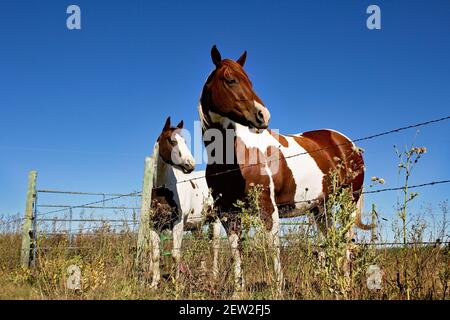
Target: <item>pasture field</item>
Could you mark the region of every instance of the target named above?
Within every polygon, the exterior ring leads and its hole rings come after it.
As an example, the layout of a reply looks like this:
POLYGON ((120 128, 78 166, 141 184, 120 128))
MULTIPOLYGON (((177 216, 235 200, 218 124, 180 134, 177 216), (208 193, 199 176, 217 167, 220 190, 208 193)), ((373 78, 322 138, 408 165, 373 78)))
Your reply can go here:
MULTIPOLYGON (((139 277, 133 270, 136 248, 136 234, 130 231, 114 232, 107 227, 101 228, 90 233, 75 235, 71 243, 79 248, 70 249, 66 236, 42 236, 39 241, 40 250, 35 267, 28 270, 20 268, 20 223, 9 232, 0 234, 0 299, 232 299, 233 276, 229 246, 225 239, 221 247, 219 265, 219 276, 216 281, 211 274, 212 254, 211 244, 206 233, 199 238, 187 237, 184 245, 180 282, 174 281, 174 265, 170 256, 166 254, 162 260, 162 280, 158 290, 151 290, 145 280, 145 273, 139 277), (81 290, 70 290, 67 285, 67 268, 72 264, 81 268, 81 290)), ((304 230, 287 232, 283 242, 282 261, 285 278, 283 297, 277 297, 269 252, 256 236, 244 242, 243 268, 246 281, 245 292, 240 296, 245 299, 443 299, 449 299, 450 271, 450 246, 442 243, 418 243, 417 234, 407 240, 417 243, 405 246, 379 245, 369 245, 355 244, 353 264, 350 276, 345 275, 343 269, 339 267, 342 260, 342 242, 329 243, 304 230), (367 284, 367 268, 374 263, 382 270, 381 289, 369 290, 367 284)), ((170 241, 164 241, 165 252, 170 251, 170 241)))
MULTIPOLYGON (((31 248, 35 253, 30 268, 23 268, 21 262, 22 220, 20 216, 0 217, 0 299, 261 299, 391 299, 402 300, 417 299, 450 300, 450 248, 447 200, 418 210, 410 210, 410 203, 417 200, 419 193, 411 191, 415 186, 408 184, 412 169, 427 149, 413 147, 403 153, 398 153, 400 161, 399 172, 404 184, 401 188, 376 189, 383 191, 400 191, 394 215, 387 220, 378 215, 375 203, 371 208, 372 224, 377 227, 367 231, 349 232, 354 224, 357 207, 351 188, 340 187, 337 172, 330 173, 330 186, 328 198, 324 205, 328 227, 326 233, 319 232, 311 214, 305 213, 303 221, 283 224, 280 235, 281 262, 284 279, 282 292, 280 296, 272 261, 274 247, 268 246, 267 235, 261 217, 260 196, 262 187, 256 184, 243 200, 237 202, 234 214, 238 216, 242 229, 242 266, 245 282, 243 292, 234 292, 234 269, 228 240, 223 238, 220 244, 218 277, 214 277, 212 270, 213 250, 208 227, 194 233, 188 231, 184 237, 181 262, 177 267, 171 256, 172 242, 168 233, 158 228, 151 210, 149 223, 161 236, 161 281, 157 289, 151 287, 150 256, 144 251, 142 265, 136 266, 138 241, 136 219, 105 220, 95 227, 87 225, 80 229, 59 230, 55 219, 52 230, 36 226, 35 243, 31 248), (74 273, 68 274, 75 267, 80 271, 77 285, 73 287, 74 273), (177 272, 181 276, 176 280, 177 272)), ((371 186, 384 184, 384 178, 371 177, 371 186)), ((102 221, 88 218, 83 221, 102 221)))

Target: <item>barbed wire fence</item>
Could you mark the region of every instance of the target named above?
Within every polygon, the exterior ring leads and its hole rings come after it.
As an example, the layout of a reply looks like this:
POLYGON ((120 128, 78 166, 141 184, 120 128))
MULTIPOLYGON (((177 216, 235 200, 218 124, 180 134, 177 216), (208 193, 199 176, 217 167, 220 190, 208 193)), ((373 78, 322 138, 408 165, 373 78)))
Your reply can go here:
MULTIPOLYGON (((113 193, 70 191, 42 189, 36 187, 37 171, 32 171, 29 175, 29 179, 26 208, 24 217, 18 217, 0 222, 0 230, 7 230, 10 225, 22 223, 22 246, 21 259, 23 267, 31 265, 35 259, 38 251, 39 235, 56 236, 66 235, 68 242, 68 249, 81 249, 81 247, 73 246, 72 241, 75 234, 89 235, 101 229, 105 229, 117 233, 127 231, 137 236, 140 231, 136 230, 141 225, 142 214, 141 210, 143 199, 143 191, 135 191, 128 193, 113 193), (41 199, 49 195, 54 197, 59 196, 82 197, 96 197, 100 199, 79 204, 66 203, 40 203, 41 199)), ((432 120, 401 127, 355 139, 347 143, 366 141, 414 128, 422 127, 449 120, 450 116, 447 116, 432 120)), ((408 186, 408 189, 422 188, 450 183, 450 179, 441 179, 408 186)), ((402 186, 363 191, 362 194, 371 194, 404 190, 402 186)), ((345 144, 341 143, 310 151, 287 156, 291 158, 318 152, 345 144)), ((236 169, 227 170, 212 174, 211 176, 223 175, 247 167, 259 164, 249 164, 236 169)), ((436 243, 449 244, 441 239, 434 241, 424 241, 408 244, 436 245, 436 243)), ((282 226, 298 226, 310 224, 304 221, 282 222, 282 226)), ((404 243, 389 242, 389 243, 375 243, 369 244, 375 246, 404 245, 404 243)), ((176 182, 176 184, 187 183, 198 179, 202 179, 207 176, 201 176, 176 182)), ((171 185, 152 185, 152 189, 166 188, 171 185)), ((42 247, 41 250, 48 250, 50 247, 42 247)), ((304 200, 295 202, 309 202, 312 200, 304 200)), ((153 181, 153 177, 143 177, 153 181)))

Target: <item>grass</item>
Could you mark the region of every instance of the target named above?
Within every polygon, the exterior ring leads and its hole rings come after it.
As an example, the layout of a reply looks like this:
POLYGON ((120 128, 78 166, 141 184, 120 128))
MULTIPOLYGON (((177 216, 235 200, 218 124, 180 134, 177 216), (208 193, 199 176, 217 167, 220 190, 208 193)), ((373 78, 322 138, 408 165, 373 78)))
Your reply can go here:
MULTIPOLYGON (((19 266, 20 238, 19 233, 3 233, 0 238, 0 299, 231 299, 233 284, 231 258, 227 242, 223 241, 219 262, 220 276, 216 282, 209 271, 212 264, 211 246, 207 237, 196 240, 188 238, 184 243, 181 279, 177 287, 173 280, 174 272, 171 257, 162 257, 162 281, 158 290, 150 290, 148 283, 139 282, 133 267, 136 248, 136 235, 131 232, 116 233, 107 229, 99 229, 87 235, 81 234, 74 237, 73 242, 80 249, 69 249, 66 236, 52 236, 40 238, 40 246, 45 249, 39 251, 35 267, 29 270, 23 269, 19 266), (67 286, 67 268, 72 265, 78 265, 81 271, 81 290, 70 290, 67 286)), ((285 236, 281 257, 285 278, 283 299, 449 299, 450 269, 450 247, 441 245, 414 245, 397 247, 364 245, 355 245, 352 276, 347 279, 342 271, 333 269, 342 257, 334 243, 324 248, 324 243, 313 238, 305 231, 292 231, 285 236), (375 262, 384 273, 381 290, 368 290, 367 285, 367 266, 375 262), (321 252, 325 252, 325 259, 321 258, 321 252)), ((274 297, 274 278, 267 252, 255 241, 247 242, 242 264, 247 286, 243 298, 252 299, 270 299, 274 297)), ((169 251, 170 241, 165 241, 164 245, 169 251)))
MULTIPOLYGON (((285 282, 282 299, 439 299, 448 300, 450 295, 450 245, 443 242, 448 241, 447 217, 448 203, 443 201, 439 208, 442 219, 439 223, 411 216, 408 205, 419 195, 410 193, 407 188, 412 169, 425 149, 421 148, 412 148, 403 153, 398 153, 401 164, 399 173, 405 176, 405 190, 395 219, 390 226, 401 245, 393 246, 387 244, 378 233, 376 245, 354 235, 356 242, 347 236, 355 207, 352 201, 352 191, 334 187, 326 205, 329 222, 329 229, 326 237, 320 235, 312 225, 291 228, 282 238, 281 260, 285 282), (374 264, 381 269, 381 288, 370 290, 367 283, 373 275, 369 271, 374 264), (352 248, 352 265, 345 264, 348 247, 352 248), (428 244, 422 244, 426 234, 439 241, 428 244)), ((70 244, 66 235, 39 235, 37 257, 34 267, 27 269, 20 268, 20 221, 15 217, 8 219, 0 218, 0 299, 231 299, 234 284, 231 254, 226 240, 222 241, 219 262, 219 276, 217 280, 212 276, 212 245, 206 232, 198 236, 189 235, 184 239, 179 283, 174 281, 176 271, 171 256, 162 255, 162 280, 158 289, 152 290, 149 285, 150 274, 137 275, 134 268, 137 237, 131 228, 123 228, 121 232, 116 232, 107 225, 89 232, 74 234, 70 244), (79 289, 71 289, 67 281, 75 275, 68 274, 68 269, 76 265, 80 269, 79 289)), ((236 204, 244 229, 243 258, 243 270, 246 285, 241 297, 245 299, 272 299, 276 297, 276 283, 269 251, 265 243, 258 214, 259 207, 257 197, 261 190, 256 186, 247 199, 236 204)), ((170 251, 171 241, 163 241, 162 253, 170 251)), ((371 182, 384 184, 384 179, 374 177, 371 182)), ((426 208, 424 214, 432 214, 432 209, 426 208)))

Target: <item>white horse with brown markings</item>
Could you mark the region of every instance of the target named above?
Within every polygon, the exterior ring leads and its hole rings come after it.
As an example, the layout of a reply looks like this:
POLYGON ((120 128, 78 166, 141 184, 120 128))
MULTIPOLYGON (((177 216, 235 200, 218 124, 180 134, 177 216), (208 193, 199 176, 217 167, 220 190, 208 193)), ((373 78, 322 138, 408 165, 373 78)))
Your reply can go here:
MULTIPOLYGON (((238 60, 222 59, 215 45, 210 52, 215 68, 209 76, 203 88, 198 109, 203 129, 203 138, 209 159, 206 171, 207 182, 214 198, 221 196, 215 204, 219 212, 235 211, 233 205, 238 200, 242 200, 253 185, 263 185, 263 190, 260 197, 261 217, 268 235, 269 243, 273 249, 273 261, 279 293, 281 293, 283 276, 280 259, 279 218, 298 216, 309 211, 313 213, 319 229, 326 235, 329 220, 323 208, 329 194, 330 180, 330 173, 337 172, 340 186, 352 188, 355 203, 360 199, 364 178, 364 165, 362 154, 349 138, 334 130, 325 129, 290 135, 282 135, 268 128, 270 116, 268 109, 254 91, 251 81, 243 68, 246 58, 246 51, 238 60)), ((235 282, 235 291, 243 291, 244 283, 241 268, 241 228, 239 216, 235 215, 223 223, 228 235, 234 260, 235 282)), ((368 229, 372 227, 361 223, 360 211, 356 211, 355 223, 359 228, 368 229)))
MULTIPOLYGON (((218 273, 218 255, 221 225, 220 221, 212 216, 213 201, 205 179, 205 171, 194 171, 195 161, 181 133, 183 126, 183 120, 175 127, 171 127, 169 116, 155 145, 154 155, 158 155, 156 173, 156 184, 152 191, 152 230, 172 230, 173 241, 172 256, 176 264, 176 279, 179 275, 182 243, 184 231, 201 231, 205 222, 209 222, 213 229, 211 233, 213 245, 213 263, 212 272, 215 278, 218 273)), ((156 287, 160 280, 160 240, 155 231, 151 233, 152 248, 151 269, 153 274, 152 287, 156 287)))

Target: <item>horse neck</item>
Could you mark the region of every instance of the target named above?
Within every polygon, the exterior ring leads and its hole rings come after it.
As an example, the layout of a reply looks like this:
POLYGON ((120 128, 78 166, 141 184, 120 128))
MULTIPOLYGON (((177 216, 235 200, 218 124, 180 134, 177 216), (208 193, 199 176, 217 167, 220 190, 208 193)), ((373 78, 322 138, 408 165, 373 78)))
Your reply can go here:
POLYGON ((251 145, 252 144, 264 143, 266 139, 268 131, 264 130, 262 134, 253 132, 249 127, 240 124, 232 120, 225 118, 219 122, 213 123, 208 116, 208 120, 202 123, 203 131, 203 135, 207 129, 213 129, 220 130, 222 134, 223 138, 224 145, 230 145, 228 139, 233 139, 237 137, 244 141, 252 141, 251 145), (231 135, 226 133, 230 131, 229 130, 233 131, 231 135))
MULTIPOLYGON (((236 147, 235 138, 239 138, 245 145, 259 148, 265 150, 267 146, 273 143, 273 140, 267 130, 265 130, 261 133, 256 133, 248 127, 240 124, 226 117, 220 117, 220 119, 212 119, 207 107, 203 108, 201 101, 199 104, 199 113, 203 130, 203 134, 209 129, 217 129, 222 132, 223 142, 223 152, 224 162, 227 158, 227 153, 232 151, 227 150, 227 146, 233 146, 234 150, 234 163, 226 165, 226 169, 230 169, 233 167, 237 166, 236 159, 236 147), (233 130, 233 134, 227 134, 227 130, 233 130), (233 141, 226 141, 229 139, 233 139, 233 141)), ((222 168, 222 165, 215 165, 216 168, 222 168)), ((212 142, 209 142, 204 141, 205 146, 212 142)), ((211 165, 207 167, 211 169, 211 165)))
POLYGON ((182 171, 175 169, 172 165, 166 164, 159 154, 159 146, 157 142, 154 148, 153 155, 157 158, 156 169, 156 181, 154 181, 154 186, 166 186, 167 188, 172 190, 176 188, 176 183, 178 179, 178 171, 182 171))

